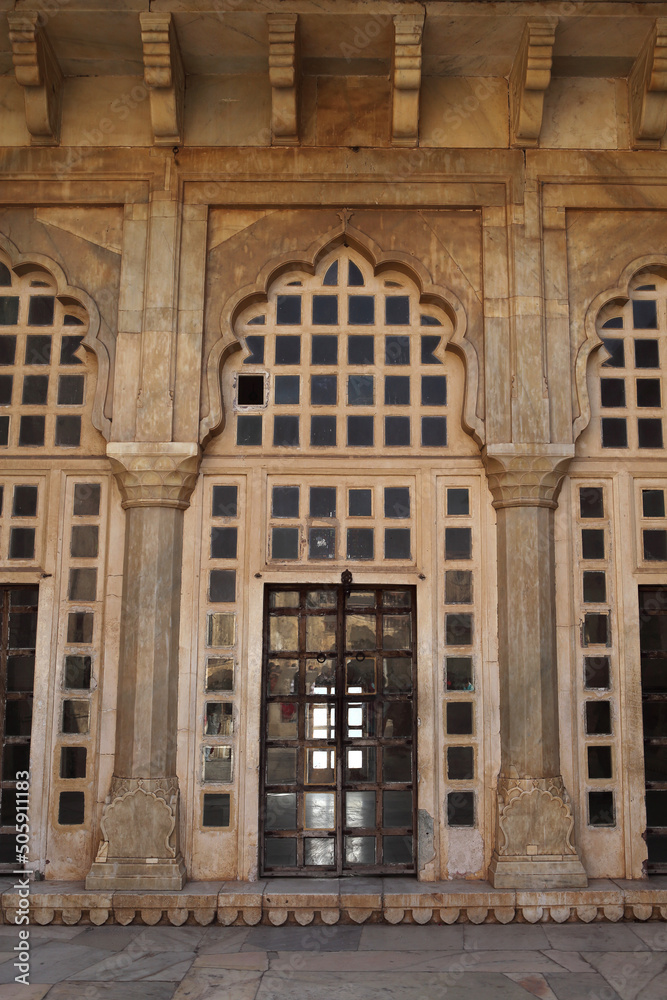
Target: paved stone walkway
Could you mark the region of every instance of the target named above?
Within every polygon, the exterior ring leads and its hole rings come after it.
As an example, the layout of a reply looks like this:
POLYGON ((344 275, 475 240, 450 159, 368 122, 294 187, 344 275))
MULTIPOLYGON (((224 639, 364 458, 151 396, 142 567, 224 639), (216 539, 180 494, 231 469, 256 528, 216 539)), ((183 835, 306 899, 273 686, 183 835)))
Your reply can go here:
POLYGON ((0 926, 0 1000, 79 1000, 334 1000, 527 1000, 531 996, 549 1000, 665 1000, 667 996, 667 926, 664 922, 584 923, 507 924, 406 925, 242 927, 154 926, 31 926, 31 986, 15 984, 12 949, 17 941, 16 927, 0 926))

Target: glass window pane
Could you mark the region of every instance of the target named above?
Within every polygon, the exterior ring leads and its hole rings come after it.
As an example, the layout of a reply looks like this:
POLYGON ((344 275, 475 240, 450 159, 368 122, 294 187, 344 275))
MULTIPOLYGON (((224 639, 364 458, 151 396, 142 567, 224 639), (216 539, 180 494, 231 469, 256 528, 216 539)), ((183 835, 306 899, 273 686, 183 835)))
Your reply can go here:
POLYGON ((230 692, 234 690, 234 662, 232 658, 222 657, 208 657, 206 663, 206 673, 205 688, 207 692, 230 692))
POLYGON ((297 858, 297 841, 293 838, 268 838, 265 842, 265 865, 270 868, 295 867, 297 858))
POLYGON ((657 329, 657 319, 656 302, 653 300, 643 299, 641 300, 636 300, 632 302, 633 319, 633 325, 635 329, 657 329))
POLYGON ((237 445, 244 446, 259 446, 262 442, 262 416, 257 414, 239 414, 237 417, 237 445))
POLYGON ((615 826, 614 799, 612 791, 591 791, 588 793, 589 807, 589 824, 595 826, 615 826))
POLYGON ((358 266, 350 259, 348 262, 348 286, 364 286, 364 281, 362 273, 358 266))
POLYGON ((447 748, 447 776, 449 780, 472 780, 474 777, 474 748, 469 746, 459 747, 450 747, 447 748))
POLYGON ((208 782, 230 783, 233 779, 233 748, 229 746, 207 746, 202 748, 203 764, 203 781, 208 782))
POLYGON ((370 528, 347 528, 347 548, 346 555, 348 560, 373 560, 374 556, 374 529, 370 528))
POLYGON ((94 616, 93 612, 70 612, 68 615, 68 622, 67 639, 68 643, 77 644, 90 644, 92 641, 94 616))
POLYGON ((309 528, 309 558, 314 560, 329 559, 334 559, 336 555, 336 528, 314 527, 309 528))
POLYGON ((62 733, 70 733, 85 734, 89 732, 90 718, 90 702, 87 700, 74 700, 68 699, 63 702, 62 729, 62 733))
POLYGON ((298 447, 299 443, 299 417, 296 415, 275 415, 274 421, 273 445, 277 447, 298 447))
POLYGON ((472 593, 472 571, 466 570, 447 570, 445 573, 445 604, 471 604, 473 600, 472 593))
POLYGON ((383 852, 383 860, 385 864, 411 864, 413 859, 412 856, 412 837, 408 836, 382 836, 383 852))
POLYGON ((383 648, 397 650, 410 648, 412 640, 412 620, 410 615, 389 615, 385 613, 383 616, 383 648))
POLYGON ((348 363, 352 365, 374 365, 374 337, 366 335, 352 335, 348 337, 348 363))
POLYGON ((372 447, 374 442, 374 435, 373 431, 374 423, 374 418, 371 416, 347 416, 347 446, 372 447))
POLYGON ((310 487, 310 516, 320 518, 332 518, 336 516, 336 487, 310 487))
POLYGON ((411 434, 410 422, 410 418, 406 416, 385 416, 384 422, 385 428, 385 445, 388 447, 409 447, 411 434))
MULTIPOLYGON (((35 655, 9 655, 7 658, 6 691, 32 693, 34 685, 34 673, 35 655)), ((89 679, 87 684, 75 685, 89 687, 89 679)))
POLYGON ((321 703, 306 703, 305 731, 307 740, 335 740, 335 704, 331 701, 321 703))
POLYGON ((86 483, 77 483, 74 488, 73 514, 76 516, 94 516, 99 514, 100 508, 101 487, 100 484, 86 483))
POLYGON ((370 865, 375 864, 376 858, 376 842, 375 837, 355 837, 345 836, 345 858, 346 864, 370 865))
POLYGON ((22 395, 21 401, 23 405, 45 405, 47 401, 49 380, 49 375, 26 375, 23 380, 22 395))
POLYGON ((49 365, 51 360, 51 355, 52 339, 50 335, 27 335, 26 340, 25 365, 49 365))
POLYGON ((600 657, 584 657, 584 684, 587 689, 608 689, 610 686, 610 660, 608 656, 600 657))
POLYGON ((13 494, 12 517, 33 517, 37 515, 38 493, 38 487, 27 485, 15 485, 13 494))
POLYGON ((447 512, 448 516, 466 515, 470 514, 469 490, 466 488, 451 488, 447 490, 447 512))
POLYGON ((78 747, 62 747, 60 761, 60 777, 64 779, 86 778, 86 762, 87 752, 86 748, 78 747))
POLYGON ((97 525, 89 525, 74 525, 71 530, 71 534, 70 553, 72 557, 79 558, 93 558, 97 557, 99 549, 99 543, 98 539, 99 529, 97 525))
POLYGON ((66 654, 64 662, 64 685, 66 688, 79 689, 89 689, 91 681, 91 666, 92 660, 91 656, 71 654, 66 654))
POLYGON ((297 798, 296 793, 274 793, 268 792, 266 796, 266 806, 265 829, 270 830, 287 830, 296 828, 297 818, 297 798))
POLYGON ((383 795, 383 827, 388 828, 412 828, 412 792, 408 790, 384 790, 383 795))
POLYGON ((334 784, 336 780, 336 751, 332 749, 320 748, 306 748, 306 775, 305 779, 307 784, 334 784))
POLYGON ((384 516, 387 518, 406 518, 410 517, 410 491, 409 487, 385 487, 384 492, 384 516))
POLYGON ((402 747, 398 746, 392 747, 387 746, 383 748, 382 756, 383 762, 383 782, 403 782, 407 783, 412 781, 412 753, 409 747, 402 747))
POLYGON ((298 618, 291 616, 277 615, 270 618, 270 649, 274 651, 298 650, 298 618))
POLYGON ((651 489, 647 490, 642 490, 642 504, 644 517, 657 517, 661 518, 665 516, 664 490, 651 489))
POLYGON ((385 319, 386 325, 409 325, 410 319, 410 301, 408 296, 387 296, 385 300, 385 319))
POLYGON ((587 751, 588 775, 589 779, 612 779, 612 755, 610 746, 588 746, 587 751))
POLYGON ((376 783, 376 747, 371 747, 346 748, 345 755, 346 766, 345 773, 345 780, 350 783, 376 783))
POLYGON ((451 528, 449 527, 445 529, 445 558, 449 560, 469 560, 472 556, 471 548, 472 542, 470 528, 451 528))
POLYGON ((642 532, 643 540, 644 560, 648 561, 663 561, 667 560, 667 531, 661 530, 645 530, 642 532))
POLYGON ((324 589, 308 591, 306 595, 306 607, 319 609, 326 608, 334 608, 337 604, 337 596, 336 591, 333 587, 332 589, 324 589))
POLYGON ((32 326, 39 326, 52 325, 54 317, 54 306, 55 300, 53 296, 37 295, 32 295, 29 301, 28 324, 32 326))
POLYGON ((373 296, 361 295, 348 295, 348 321, 350 325, 369 325, 374 323, 375 319, 375 300, 373 296))
POLYGON ((337 365, 338 361, 338 337, 334 335, 313 335, 312 340, 312 352, 311 361, 313 365, 337 365))
POLYGON ((601 338, 603 343, 604 347, 610 356, 605 362, 604 360, 602 367, 609 368, 625 368, 624 345, 624 341, 619 338, 601 338))
POLYGON ((348 650, 355 651, 371 650, 376 648, 376 620, 375 615, 353 614, 346 614, 346 647, 348 650))
POLYGON ((389 335, 385 337, 385 365, 410 365, 410 341, 408 336, 393 336, 389 335))
POLYGON ((58 383, 58 392, 57 401, 58 405, 82 405, 84 401, 84 393, 85 381, 83 375, 60 375, 58 383))
POLYGON ((367 657, 361 652, 354 658, 346 659, 345 673, 346 689, 346 694, 376 693, 376 663, 374 657, 367 657))
POLYGON ((59 797, 58 823, 61 825, 79 825, 84 823, 85 815, 85 796, 84 792, 78 791, 72 792, 60 792, 59 797))
POLYGON ((659 368, 659 354, 658 341, 651 339, 634 339, 635 363, 635 368, 659 368))
POLYGON ((364 829, 374 828, 376 824, 376 791, 348 791, 345 795, 345 825, 349 828, 360 828, 364 829))
POLYGON ((427 406, 445 406, 447 403, 447 383, 446 376, 422 376, 421 381, 421 404, 427 406))
POLYGON ((211 541, 210 550, 211 558, 222 559, 235 559, 237 555, 237 527, 221 527, 215 526, 211 528, 211 541))
POLYGON ((374 380, 373 376, 367 375, 353 374, 348 377, 348 405, 374 405, 374 380))
POLYGON ((363 517, 372 515, 372 491, 369 489, 350 489, 348 496, 348 512, 350 517, 363 517))
POLYGON ((406 657, 389 657, 383 659, 383 685, 385 693, 406 693, 408 694, 412 692, 412 664, 410 658, 406 657))
POLYGON ((287 785, 296 784, 297 752, 296 748, 271 747, 266 749, 266 783, 270 785, 287 785))
POLYGON ((55 422, 55 445, 61 447, 78 447, 80 443, 81 431, 81 416, 57 415, 55 422))
POLYGON ((320 654, 322 662, 318 659, 306 659, 305 685, 306 695, 334 695, 336 690, 336 662, 332 659, 326 659, 320 654))
POLYGON ((311 416, 311 446, 318 447, 332 447, 336 445, 336 416, 311 416))
POLYGON ((311 392, 311 405, 335 405, 337 401, 337 375, 313 375, 310 380, 311 392))
POLYGON ((266 735, 269 740, 293 740, 298 738, 298 707, 296 703, 287 702, 270 703, 267 707, 266 735))
POLYGON ((599 644, 606 645, 610 644, 609 614, 588 613, 584 615, 583 636, 583 645, 586 646, 599 644))
POLYGON ((0 374, 0 406, 10 406, 12 401, 13 379, 13 375, 0 374))
POLYGON ((43 446, 45 434, 45 417, 42 415, 24 415, 20 417, 19 432, 19 446, 43 446))
POLYGON ((77 355, 84 337, 76 335, 64 335, 61 340, 60 364, 65 366, 83 364, 82 360, 77 355))
POLYGON ((470 791, 454 791, 447 794, 447 821, 449 826, 466 827, 474 827, 475 823, 474 812, 474 792, 470 791))
POLYGON ((661 388, 660 379, 650 379, 636 379, 636 395, 638 407, 661 407, 661 388))
POLYGON ((224 612, 213 612, 208 614, 208 628, 207 645, 213 647, 222 647, 234 645, 236 636, 236 615, 224 612))
POLYGON ((587 701, 585 704, 585 730, 587 735, 610 735, 612 730, 611 725, 611 703, 608 701, 587 701))
POLYGON ((304 863, 307 865, 333 866, 335 857, 335 842, 333 837, 325 838, 321 838, 309 837, 304 840, 304 863))
POLYGON ((305 792, 305 808, 304 825, 306 829, 333 829, 335 825, 335 794, 331 792, 305 792))
POLYGON ((426 335, 422 335, 420 339, 421 341, 421 364, 442 364, 441 360, 435 356, 435 352, 442 338, 440 336, 426 335))
POLYGON ((296 375, 276 375, 274 382, 274 397, 276 405, 298 404, 300 397, 300 376, 296 375))
POLYGON ((601 487, 585 486, 579 488, 579 496, 580 516, 583 518, 602 518, 604 515, 604 493, 601 487))
POLYGON ((272 498, 271 513, 273 518, 295 518, 299 516, 299 486, 274 486, 272 490, 272 498))
POLYGON ((410 405, 410 377, 406 375, 392 375, 390 376, 385 376, 385 405, 410 405))
POLYGON ((604 529, 582 529, 582 555, 584 559, 605 559, 604 529))
POLYGON ((338 262, 336 259, 329 267, 326 272, 323 281, 323 286, 337 286, 338 282, 338 262))
POLYGON ((392 701, 384 702, 382 716, 382 735, 384 739, 409 739, 412 732, 412 703, 408 701, 392 701))
POLYGON ((69 600, 74 601, 95 601, 97 590, 97 569, 92 567, 90 568, 74 568, 70 569, 69 580, 69 600))
POLYGON ((204 731, 205 735, 222 736, 228 736, 233 734, 233 708, 231 703, 219 702, 207 702, 205 708, 205 716, 204 731))
POLYGON ((410 542, 411 536, 410 528, 386 528, 384 534, 384 555, 386 559, 411 559, 411 554, 410 550, 411 546, 410 542))
POLYGON ((276 320, 279 325, 295 325, 301 323, 301 295, 278 295, 276 307, 276 320))
POLYGON ((446 706, 446 730, 449 735, 472 735, 473 731, 473 704, 470 702, 448 702, 446 706))
POLYGON ((203 810, 202 825, 205 827, 228 827, 230 823, 230 795, 226 793, 224 794, 212 794, 208 793, 203 795, 203 810))
POLYGON ((583 573, 583 600, 587 603, 604 603, 606 600, 606 574, 603 572, 588 571, 583 573))
POLYGON ((423 447, 445 447, 447 444, 447 432, 446 417, 429 417, 425 416, 421 418, 421 442, 423 447))
POLYGON ((335 295, 322 295, 314 294, 312 304, 312 320, 314 325, 336 325, 338 322, 338 297, 335 295))
POLYGON ((663 448, 663 440, 662 421, 658 418, 639 418, 637 422, 638 424, 638 446, 641 448, 663 448))
POLYGON ((297 660, 281 659, 269 661, 268 668, 268 685, 267 692, 269 696, 278 696, 298 693, 299 664, 297 660))
POLYGON ((309 615, 306 619, 306 650, 314 652, 330 652, 336 649, 336 615, 317 616, 309 615))
MULTIPOLYGON (((0 296, 0 326, 9 326, 16 325, 18 321, 19 299, 17 296, 0 296)), ((4 343, 0 348, 0 364, 14 364, 13 348, 11 346, 11 341, 15 341, 15 337, 5 336, 1 337, 4 343), (5 360, 9 355, 12 360, 5 360)))
POLYGON ((272 538, 271 553, 273 559, 292 560, 298 559, 299 555, 299 531, 298 527, 288 528, 273 527, 272 530, 272 538))

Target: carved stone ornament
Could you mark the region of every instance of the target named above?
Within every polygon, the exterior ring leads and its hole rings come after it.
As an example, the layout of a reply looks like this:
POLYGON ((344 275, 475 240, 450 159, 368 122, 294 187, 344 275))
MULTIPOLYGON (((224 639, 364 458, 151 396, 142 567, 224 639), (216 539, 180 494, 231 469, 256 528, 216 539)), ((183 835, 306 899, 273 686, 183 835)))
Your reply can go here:
POLYGON ((24 89, 26 125, 31 137, 31 145, 48 146, 59 144, 62 101, 63 77, 56 56, 46 35, 39 23, 40 14, 32 12, 20 13, 11 11, 7 15, 16 82, 24 89))
POLYGON ((176 857, 177 848, 172 839, 175 829, 178 802, 168 803, 163 796, 142 787, 136 787, 119 795, 114 795, 105 807, 101 823, 102 835, 108 845, 107 858, 171 859, 176 857))
POLYGON ((107 445, 107 454, 120 489, 124 508, 147 506, 159 506, 186 509, 189 505, 190 497, 196 485, 201 454, 198 445, 178 442, 114 442, 107 445))
POLYGON ((185 83, 185 73, 171 13, 166 14, 142 12, 140 16, 144 63, 144 80, 150 92, 151 117, 155 146, 173 146, 183 143, 183 114, 185 83))
POLYGON ((297 145, 299 141, 298 114, 298 94, 299 76, 297 31, 298 19, 297 14, 269 14, 267 17, 269 29, 269 75, 272 93, 271 131, 273 143, 277 145, 297 145))
POLYGON ((423 11, 421 14, 399 14, 394 16, 394 45, 392 83, 392 144, 398 146, 416 146, 418 141, 419 99, 420 95, 422 56, 422 36, 424 17, 423 11))
POLYGON ((552 18, 534 18, 527 21, 509 78, 511 130, 511 142, 514 147, 534 147, 538 145, 543 120, 544 97, 551 80, 552 55, 557 21, 552 18))
POLYGON ((510 446, 489 446, 483 449, 483 459, 485 463, 489 487, 493 496, 493 506, 497 508, 513 506, 539 506, 556 508, 558 495, 569 464, 574 455, 574 446, 557 446, 545 445, 543 454, 535 454, 535 446, 530 446, 530 452, 524 450, 520 445, 510 446))
POLYGON ((633 66, 628 80, 629 96, 631 139, 634 148, 660 148, 662 138, 667 130, 667 18, 657 18, 633 66))
POLYGON ((523 856, 532 854, 563 855, 577 855, 571 839, 574 824, 571 803, 561 776, 521 779, 500 776, 498 783, 498 833, 496 849, 499 856, 523 856))

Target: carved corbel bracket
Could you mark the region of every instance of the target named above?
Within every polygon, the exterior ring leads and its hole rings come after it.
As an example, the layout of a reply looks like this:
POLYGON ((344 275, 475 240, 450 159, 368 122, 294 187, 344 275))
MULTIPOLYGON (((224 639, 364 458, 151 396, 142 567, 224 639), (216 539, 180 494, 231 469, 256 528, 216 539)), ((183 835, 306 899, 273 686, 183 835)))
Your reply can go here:
POLYGON ((422 38, 424 14, 399 14, 394 16, 394 43, 392 77, 392 144, 396 146, 416 146, 418 141, 419 101, 420 95, 422 56, 422 38))
POLYGON ((58 145, 60 141, 63 77, 57 58, 45 33, 39 23, 39 14, 30 12, 22 13, 13 12, 8 14, 9 31, 16 81, 24 90, 26 124, 31 137, 31 145, 42 146, 58 145))
POLYGON ((107 453, 121 493, 123 508, 156 506, 186 509, 189 505, 190 497, 196 485, 201 454, 199 447, 195 444, 176 442, 112 442, 107 447, 107 453))
POLYGON ((506 446, 488 446, 482 451, 489 487, 493 496, 493 508, 520 506, 538 506, 556 508, 558 495, 569 464, 574 455, 574 446, 545 445, 541 454, 518 446, 506 446))
POLYGON ((511 142, 514 147, 537 147, 543 120, 544 97, 551 80, 552 55, 557 21, 552 18, 538 18, 527 21, 510 75, 509 82, 511 125, 511 142))
POLYGON ((633 148, 660 148, 661 141, 667 129, 667 18, 656 18, 650 33, 632 69, 628 80, 631 138, 633 148))
POLYGON ((172 15, 143 12, 140 16, 144 64, 144 81, 149 89, 152 126, 155 146, 179 146, 183 141, 183 111, 185 87, 185 75, 172 15))
POLYGON ((299 80, 300 73, 297 30, 298 16, 294 14, 269 14, 267 17, 269 29, 269 75, 272 92, 272 107, 271 120, 272 142, 276 145, 297 145, 299 141, 298 100, 299 80))

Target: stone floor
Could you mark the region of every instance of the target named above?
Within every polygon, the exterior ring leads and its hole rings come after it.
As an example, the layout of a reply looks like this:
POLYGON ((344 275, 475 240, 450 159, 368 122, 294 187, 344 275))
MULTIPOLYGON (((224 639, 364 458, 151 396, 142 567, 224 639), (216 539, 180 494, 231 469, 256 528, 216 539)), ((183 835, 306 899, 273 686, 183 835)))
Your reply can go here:
POLYGON ((655 921, 621 923, 404 925, 243 927, 155 926, 31 926, 31 986, 15 984, 12 950, 17 940, 17 927, 0 926, 0 1000, 78 1000, 326 1000, 492 1000, 527 1000, 530 996, 550 1000, 664 1000, 667 995, 667 923, 655 921))

